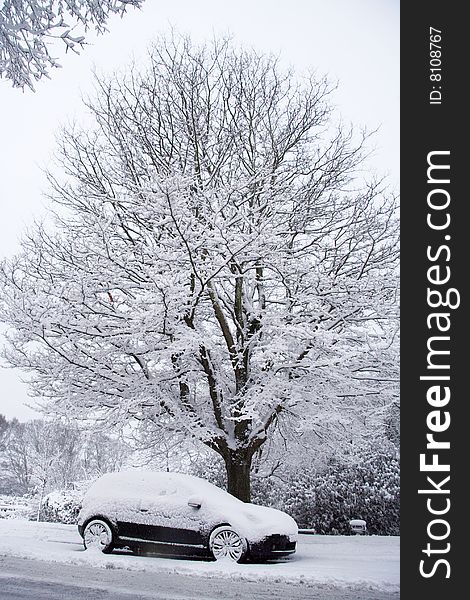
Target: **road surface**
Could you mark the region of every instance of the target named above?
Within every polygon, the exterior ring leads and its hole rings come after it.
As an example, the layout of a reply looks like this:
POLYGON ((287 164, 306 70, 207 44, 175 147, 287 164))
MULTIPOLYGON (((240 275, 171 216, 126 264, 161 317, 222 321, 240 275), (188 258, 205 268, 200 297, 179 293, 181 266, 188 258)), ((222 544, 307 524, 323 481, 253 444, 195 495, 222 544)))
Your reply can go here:
POLYGON ((272 600, 276 599, 291 600, 398 600, 400 594, 381 591, 336 588, 330 585, 294 584, 283 582, 253 582, 160 573, 136 572, 88 567, 81 565, 70 565, 20 558, 0 557, 0 600, 206 600, 272 600))

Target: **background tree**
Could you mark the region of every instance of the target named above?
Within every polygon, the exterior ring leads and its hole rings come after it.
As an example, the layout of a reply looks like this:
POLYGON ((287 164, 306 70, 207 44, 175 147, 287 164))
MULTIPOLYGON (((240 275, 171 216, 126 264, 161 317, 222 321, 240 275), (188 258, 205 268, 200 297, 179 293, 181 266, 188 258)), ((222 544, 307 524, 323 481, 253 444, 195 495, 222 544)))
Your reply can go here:
POLYGON ((105 473, 119 470, 129 458, 129 449, 119 440, 103 434, 97 436, 90 432, 84 432, 62 421, 46 421, 38 419, 22 423, 15 419, 11 421, 0 418, 0 493, 21 495, 35 493, 41 495, 52 490, 65 490, 83 481, 90 481, 105 473))
POLYGON ((130 453, 129 449, 121 440, 104 435, 102 432, 98 435, 83 433, 81 435, 80 470, 78 477, 81 479, 90 480, 109 472, 119 471, 126 462, 129 462, 130 453))
POLYGON ((27 492, 30 486, 31 476, 28 459, 27 446, 25 438, 25 426, 16 419, 10 421, 6 421, 7 425, 3 432, 2 443, 0 449, 1 485, 0 492, 10 494, 23 494, 27 492))
POLYGON ((62 488, 77 477, 79 472, 80 448, 80 435, 76 430, 60 422, 47 422, 38 419, 21 424, 16 420, 10 421, 2 455, 2 468, 6 481, 10 482, 9 488, 4 490, 11 493, 24 494, 37 489, 41 496, 48 490, 55 487, 62 488))
POLYGON ((127 76, 98 81, 97 97, 87 103, 96 127, 64 129, 58 156, 63 175, 49 177, 60 212, 54 233, 40 226, 24 242, 22 255, 2 265, 0 278, 2 289, 1 316, 10 326, 10 346, 5 355, 10 364, 30 371, 33 393, 50 401, 47 410, 77 418, 94 418, 110 429, 135 421, 163 431, 178 432, 207 445, 221 456, 226 467, 228 491, 249 501, 251 462, 281 418, 307 410, 313 424, 375 410, 381 381, 379 343, 373 353, 371 339, 384 343, 396 318, 397 225, 394 200, 385 194, 381 182, 362 180, 365 135, 357 137, 334 119, 329 99, 332 89, 327 80, 310 76, 296 81, 292 72, 284 72, 273 57, 234 49, 227 40, 196 48, 187 38, 158 42, 151 51, 149 68, 141 73, 132 68, 127 76))
POLYGON ((27 86, 34 90, 33 83, 44 76, 48 77, 49 68, 61 66, 50 53, 51 43, 60 39, 65 45, 66 50, 78 51, 77 47, 83 46, 86 40, 82 32, 93 26, 98 33, 103 33, 109 16, 114 13, 124 14, 128 6, 140 7, 144 0, 3 0, 3 5, 0 11, 0 75, 12 81, 14 86, 23 88, 27 86), (76 32, 77 27, 82 33, 76 32))
POLYGON ((4 415, 0 413, 0 451, 3 449, 4 445, 4 439, 6 435, 6 433, 8 429, 8 422, 4 415))

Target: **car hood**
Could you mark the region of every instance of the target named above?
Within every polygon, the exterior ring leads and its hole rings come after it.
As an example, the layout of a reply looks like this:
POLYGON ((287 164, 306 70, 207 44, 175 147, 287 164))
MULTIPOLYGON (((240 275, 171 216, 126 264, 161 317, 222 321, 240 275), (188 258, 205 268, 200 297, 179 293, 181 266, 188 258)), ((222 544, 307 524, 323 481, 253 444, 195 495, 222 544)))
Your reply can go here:
POLYGON ((251 541, 260 540, 267 536, 275 534, 286 535, 290 537, 292 541, 297 541, 298 527, 294 519, 282 511, 271 508, 248 503, 242 503, 239 507, 228 515, 228 522, 242 535, 251 541))

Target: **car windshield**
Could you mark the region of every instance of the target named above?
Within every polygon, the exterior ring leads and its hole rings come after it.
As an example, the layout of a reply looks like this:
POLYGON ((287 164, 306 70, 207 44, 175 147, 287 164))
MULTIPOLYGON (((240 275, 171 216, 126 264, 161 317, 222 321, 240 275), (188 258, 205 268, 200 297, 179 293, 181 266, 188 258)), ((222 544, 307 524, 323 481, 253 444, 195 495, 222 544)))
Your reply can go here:
POLYGON ((168 478, 176 484, 179 492, 183 495, 195 496, 204 499, 209 499, 214 502, 218 503, 240 503, 241 501, 229 494, 224 490, 203 479, 189 475, 174 473, 168 474, 168 478))

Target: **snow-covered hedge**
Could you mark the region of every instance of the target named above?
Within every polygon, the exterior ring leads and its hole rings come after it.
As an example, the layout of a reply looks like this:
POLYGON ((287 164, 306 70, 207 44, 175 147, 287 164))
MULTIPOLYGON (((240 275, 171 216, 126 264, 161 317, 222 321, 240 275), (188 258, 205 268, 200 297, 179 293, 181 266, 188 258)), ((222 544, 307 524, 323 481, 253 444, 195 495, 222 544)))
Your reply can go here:
MULTIPOLYGON (((339 455, 319 472, 307 472, 304 467, 294 470, 285 470, 281 477, 258 478, 254 475, 252 479, 252 502, 280 509, 293 516, 301 529, 313 529, 319 534, 351 534, 349 522, 352 518, 366 520, 368 533, 379 535, 399 535, 400 525, 399 509, 400 497, 400 469, 398 453, 391 449, 381 451, 374 448, 360 449, 350 456, 339 455)), ((210 457, 207 461, 201 460, 195 468, 194 473, 224 488, 226 481, 223 463, 210 457)))
POLYGON ((253 481, 253 502, 270 505, 285 511, 295 518, 300 528, 314 529, 318 534, 351 534, 349 523, 350 519, 365 519, 368 533, 380 535, 399 535, 399 457, 389 452, 379 453, 368 450, 359 453, 348 460, 334 460, 320 473, 292 472, 284 482, 274 478, 253 481))
POLYGON ((76 524, 84 493, 80 490, 61 490, 59 491, 54 491, 45 496, 42 503, 40 517, 41 521, 62 523, 67 524, 76 524))

